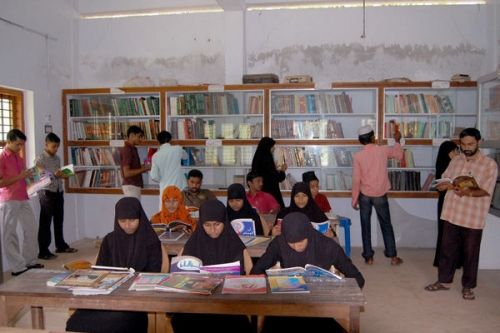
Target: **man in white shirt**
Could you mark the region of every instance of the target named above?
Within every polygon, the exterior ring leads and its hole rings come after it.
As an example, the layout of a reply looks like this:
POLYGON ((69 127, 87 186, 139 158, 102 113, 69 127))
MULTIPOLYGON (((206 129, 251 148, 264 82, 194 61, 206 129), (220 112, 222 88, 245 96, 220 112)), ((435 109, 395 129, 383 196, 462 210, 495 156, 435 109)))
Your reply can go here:
POLYGON ((162 204, 161 201, 163 190, 168 186, 175 186, 182 190, 186 185, 186 180, 181 170, 181 160, 189 158, 188 157, 187 153, 183 150, 181 146, 172 146, 170 143, 172 137, 170 133, 166 131, 162 131, 157 135, 157 139, 160 144, 160 149, 152 156, 152 164, 150 174, 152 180, 160 183, 160 209, 162 204))

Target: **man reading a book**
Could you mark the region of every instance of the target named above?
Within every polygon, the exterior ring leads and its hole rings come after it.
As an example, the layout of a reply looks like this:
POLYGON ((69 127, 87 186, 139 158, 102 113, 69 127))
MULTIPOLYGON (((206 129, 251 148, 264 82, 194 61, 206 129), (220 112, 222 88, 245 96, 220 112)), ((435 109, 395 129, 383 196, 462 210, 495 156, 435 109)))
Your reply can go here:
POLYGON ((38 235, 39 250, 38 257, 40 259, 49 260, 58 257, 50 252, 49 248, 51 241, 51 222, 54 221, 54 233, 56 249, 56 253, 73 253, 77 251, 76 249, 71 247, 65 242, 63 231, 64 212, 63 179, 69 177, 64 175, 61 170, 61 162, 57 152, 60 145, 60 138, 52 132, 47 134, 45 141, 45 147, 43 152, 39 155, 35 161, 35 165, 51 173, 51 183, 44 189, 38 192, 40 207, 40 217, 38 235))
POLYGON ((0 208, 3 218, 3 239, 4 249, 12 271, 12 275, 16 276, 32 268, 43 268, 43 265, 37 263, 36 260, 37 251, 36 246, 36 226, 35 217, 28 198, 25 179, 33 175, 31 169, 26 169, 25 162, 20 153, 26 141, 26 137, 24 133, 18 129, 12 129, 7 134, 7 143, 0 153, 0 208), (17 230, 19 224, 23 230, 24 240, 22 246, 20 247, 17 230))
POLYGON ((444 223, 438 270, 438 281, 425 287, 426 291, 448 290, 447 284, 453 281, 457 261, 463 254, 462 297, 466 300, 474 300, 475 296, 472 289, 476 287, 481 239, 492 196, 498 173, 498 167, 496 162, 479 151, 481 136, 479 130, 472 128, 466 128, 459 134, 461 154, 453 159, 441 177, 455 179, 465 175, 472 177, 476 182, 458 183, 443 182, 437 185, 437 190, 446 192, 441 217, 444 223), (465 184, 472 184, 475 186, 469 186, 465 184))
POLYGON ((183 191, 184 203, 186 207, 193 207, 200 208, 203 203, 210 200, 215 200, 216 196, 210 190, 201 188, 202 184, 203 176, 202 171, 195 169, 189 171, 188 176, 187 183, 187 187, 183 191))

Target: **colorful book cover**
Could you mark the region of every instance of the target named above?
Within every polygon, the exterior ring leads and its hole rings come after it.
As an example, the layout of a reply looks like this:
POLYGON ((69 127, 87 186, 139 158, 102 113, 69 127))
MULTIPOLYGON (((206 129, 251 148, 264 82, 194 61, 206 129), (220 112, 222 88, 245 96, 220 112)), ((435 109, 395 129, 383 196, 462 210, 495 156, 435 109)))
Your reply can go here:
POLYGON ((50 287, 54 287, 55 286, 71 274, 71 272, 67 271, 69 272, 62 272, 55 275, 50 278, 46 281, 46 285, 50 287))
POLYGON ((301 276, 268 276, 270 287, 272 293, 309 293, 309 289, 303 277, 301 276))
POLYGON ((101 279, 95 287, 76 287, 70 289, 73 295, 104 295, 109 294, 118 288, 122 284, 127 281, 134 276, 134 272, 108 272, 105 277, 101 279))
POLYGON ((249 275, 247 276, 226 276, 223 284, 222 294, 267 294, 267 286, 266 279, 264 275, 249 275))
POLYGON ((222 264, 201 266, 200 269, 200 273, 208 274, 225 275, 240 275, 241 271, 241 266, 240 261, 234 261, 236 262, 226 263, 222 264))
POLYGON ((57 287, 96 287, 100 281, 110 272, 108 271, 84 270, 78 270, 73 273, 55 285, 57 287))
POLYGON ((194 293, 199 294, 208 295, 212 294, 215 289, 222 283, 224 279, 222 278, 213 277, 195 274, 171 274, 160 282, 155 288, 155 290, 175 292, 188 293, 194 293))
POLYGON ((255 223, 253 219, 247 218, 243 218, 241 219, 236 219, 232 221, 231 220, 231 224, 236 233, 240 236, 256 236, 255 223))
POLYGON ((132 284, 129 288, 129 290, 141 291, 154 290, 156 285, 157 285, 164 279, 170 275, 167 273, 139 273, 134 280, 132 284))
POLYGON ((48 171, 43 170, 35 166, 30 169, 32 172, 31 176, 25 178, 26 186, 28 195, 31 196, 50 185, 52 181, 51 175, 53 175, 48 171))
POLYGON ((74 170, 74 166, 73 164, 69 164, 64 166, 60 169, 62 176, 69 177, 69 176, 73 176, 75 175, 74 170))

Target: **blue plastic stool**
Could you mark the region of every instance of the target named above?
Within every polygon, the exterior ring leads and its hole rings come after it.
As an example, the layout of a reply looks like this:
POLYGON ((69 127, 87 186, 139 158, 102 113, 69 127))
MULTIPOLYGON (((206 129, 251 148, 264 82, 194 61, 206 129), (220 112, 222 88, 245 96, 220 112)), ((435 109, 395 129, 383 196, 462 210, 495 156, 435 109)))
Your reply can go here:
POLYGON ((350 218, 342 216, 339 216, 339 224, 344 230, 345 248, 345 252, 348 257, 350 257, 351 251, 350 231, 351 222, 350 218))

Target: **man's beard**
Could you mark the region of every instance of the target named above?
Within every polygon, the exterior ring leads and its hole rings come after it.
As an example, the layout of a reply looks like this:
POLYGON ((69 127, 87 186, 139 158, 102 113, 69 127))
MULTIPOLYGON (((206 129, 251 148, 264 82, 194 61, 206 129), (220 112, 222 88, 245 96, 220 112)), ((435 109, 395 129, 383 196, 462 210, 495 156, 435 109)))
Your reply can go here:
POLYGON ((476 150, 462 150, 462 152, 463 152, 465 156, 470 157, 476 154, 477 153, 479 148, 474 149, 476 150))

